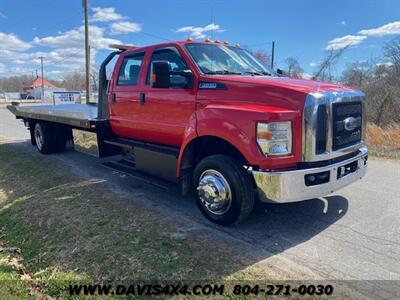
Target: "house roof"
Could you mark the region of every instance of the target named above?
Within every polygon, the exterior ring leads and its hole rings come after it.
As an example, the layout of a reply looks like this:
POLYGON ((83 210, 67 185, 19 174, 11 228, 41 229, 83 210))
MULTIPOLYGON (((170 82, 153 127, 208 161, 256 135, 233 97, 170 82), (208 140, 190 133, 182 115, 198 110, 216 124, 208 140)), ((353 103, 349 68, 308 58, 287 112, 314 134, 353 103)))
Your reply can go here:
POLYGON ((33 80, 33 82, 29 85, 25 86, 24 89, 31 89, 35 88, 42 87, 42 79, 45 88, 56 88, 56 86, 51 83, 47 80, 42 78, 43 77, 37 77, 37 78, 33 80))

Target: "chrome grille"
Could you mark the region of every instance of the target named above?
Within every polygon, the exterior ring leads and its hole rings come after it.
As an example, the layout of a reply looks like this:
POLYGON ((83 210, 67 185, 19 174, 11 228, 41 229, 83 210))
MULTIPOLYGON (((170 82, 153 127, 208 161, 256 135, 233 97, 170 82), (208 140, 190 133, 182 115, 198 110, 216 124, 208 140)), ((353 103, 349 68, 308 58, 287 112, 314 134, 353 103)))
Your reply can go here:
POLYGON ((364 94, 360 92, 331 92, 329 93, 310 93, 305 102, 303 121, 303 161, 307 162, 328 160, 334 158, 356 151, 364 145, 363 141, 365 130, 365 123, 364 94))
POLYGON ((348 103, 332 103, 333 127, 333 134, 332 149, 335 150, 351 145, 360 141, 361 140, 362 122, 362 106, 361 102, 348 103))

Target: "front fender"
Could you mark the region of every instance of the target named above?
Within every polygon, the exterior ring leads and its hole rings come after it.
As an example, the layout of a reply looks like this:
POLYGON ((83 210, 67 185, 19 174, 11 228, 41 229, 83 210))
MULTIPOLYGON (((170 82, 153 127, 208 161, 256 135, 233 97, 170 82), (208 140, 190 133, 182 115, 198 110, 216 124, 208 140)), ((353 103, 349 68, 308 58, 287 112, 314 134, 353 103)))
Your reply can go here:
POLYGON ((249 164, 265 169, 278 165, 283 167, 295 163, 301 156, 301 112, 290 110, 281 107, 261 105, 239 104, 241 105, 210 105, 200 108, 196 111, 196 118, 191 120, 187 127, 178 159, 178 177, 180 173, 181 161, 185 152, 186 147, 195 139, 202 136, 214 136, 225 140, 238 149, 249 164), (256 124, 259 122, 272 122, 275 121, 293 121, 293 151, 292 155, 281 157, 265 157, 258 148, 256 140, 256 124))

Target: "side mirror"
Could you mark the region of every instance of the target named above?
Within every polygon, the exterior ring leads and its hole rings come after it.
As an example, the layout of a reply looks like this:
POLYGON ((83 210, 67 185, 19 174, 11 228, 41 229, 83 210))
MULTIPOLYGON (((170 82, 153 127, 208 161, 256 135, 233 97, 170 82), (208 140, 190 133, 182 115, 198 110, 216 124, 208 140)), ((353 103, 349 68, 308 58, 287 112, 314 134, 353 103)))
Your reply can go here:
POLYGON ((276 72, 278 75, 279 76, 284 76, 285 74, 286 73, 282 70, 278 68, 276 71, 276 72))
POLYGON ((170 81, 170 69, 169 62, 163 61, 153 61, 151 67, 151 77, 150 75, 151 82, 151 86, 155 88, 169 88, 171 84, 170 81))

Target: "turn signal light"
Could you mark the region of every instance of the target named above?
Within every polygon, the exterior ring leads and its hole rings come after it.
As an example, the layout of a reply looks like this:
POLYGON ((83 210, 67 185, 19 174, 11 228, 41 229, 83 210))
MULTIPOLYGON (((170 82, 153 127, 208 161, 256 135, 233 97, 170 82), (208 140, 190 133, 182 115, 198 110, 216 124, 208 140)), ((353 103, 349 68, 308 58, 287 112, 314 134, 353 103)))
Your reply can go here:
POLYGON ((270 140, 273 138, 273 134, 269 132, 258 132, 257 135, 257 139, 261 139, 270 140))

